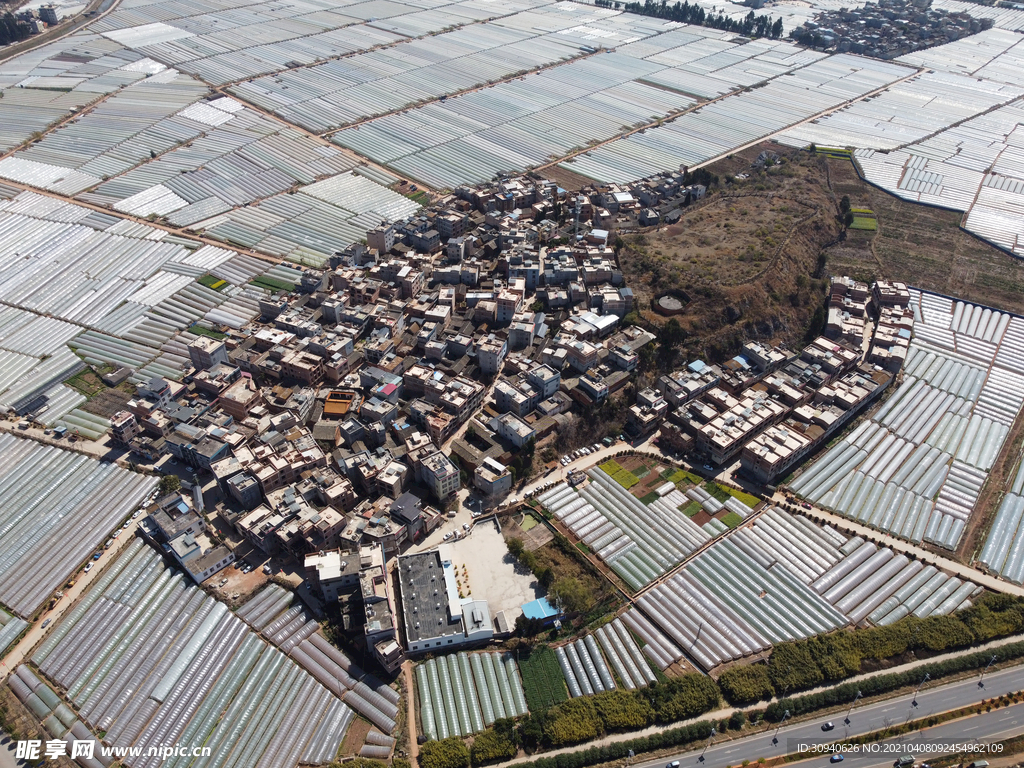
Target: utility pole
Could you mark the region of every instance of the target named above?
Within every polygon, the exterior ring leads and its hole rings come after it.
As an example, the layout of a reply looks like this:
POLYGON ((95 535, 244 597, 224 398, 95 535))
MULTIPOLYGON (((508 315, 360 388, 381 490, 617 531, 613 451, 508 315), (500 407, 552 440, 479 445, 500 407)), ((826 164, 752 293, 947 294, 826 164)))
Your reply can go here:
POLYGON ((790 715, 790 711, 785 709, 784 716, 780 722, 772 741, 773 745, 778 743, 778 736, 782 726, 786 720, 790 715))
POLYGON ((917 696, 920 691, 922 687, 930 678, 930 674, 926 673, 917 687, 915 691, 914 697, 912 701, 912 706, 916 707, 918 705, 917 700, 917 696))
POLYGON ((716 729, 712 727, 708 740, 703 749, 698 759, 699 762, 703 762, 705 753, 713 741, 714 737, 716 734, 716 729))
POLYGON ((984 687, 984 677, 988 670, 993 664, 996 661, 997 657, 994 653, 990 659, 988 663, 982 672, 978 684, 979 689, 984 687))
POLYGON ((862 697, 862 693, 859 689, 845 719, 845 722, 848 726, 850 723, 850 717, 857 700, 862 697))

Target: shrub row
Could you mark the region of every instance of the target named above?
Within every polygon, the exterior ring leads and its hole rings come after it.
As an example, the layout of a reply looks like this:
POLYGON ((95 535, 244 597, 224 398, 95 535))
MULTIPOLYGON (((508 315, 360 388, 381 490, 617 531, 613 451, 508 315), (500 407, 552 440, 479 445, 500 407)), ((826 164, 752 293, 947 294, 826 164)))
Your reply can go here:
POLYGON ((956 657, 902 672, 878 675, 859 681, 839 685, 816 693, 782 699, 769 705, 765 712, 765 719, 774 722, 781 721, 787 709, 792 717, 830 707, 850 704, 856 699, 858 692, 867 697, 888 693, 903 688, 920 685, 927 674, 931 680, 959 673, 985 668, 995 655, 995 664, 1024 657, 1024 640, 997 648, 956 657))
POLYGON ((688 674, 631 691, 615 690, 566 701, 544 712, 530 714, 521 725, 522 740, 530 748, 555 748, 592 740, 606 733, 641 729, 654 724, 667 724, 695 717, 716 707, 720 700, 718 688, 709 677, 697 674, 688 674))
POLYGON ((993 639, 1012 635, 1024 629, 1024 599, 1008 595, 987 594, 976 605, 952 615, 923 618, 907 617, 889 626, 879 626, 848 632, 837 632, 776 645, 766 667, 740 667, 725 671, 718 680, 723 693, 732 704, 742 705, 843 680, 861 672, 865 661, 883 662, 898 658, 908 652, 938 653, 970 647, 993 639))

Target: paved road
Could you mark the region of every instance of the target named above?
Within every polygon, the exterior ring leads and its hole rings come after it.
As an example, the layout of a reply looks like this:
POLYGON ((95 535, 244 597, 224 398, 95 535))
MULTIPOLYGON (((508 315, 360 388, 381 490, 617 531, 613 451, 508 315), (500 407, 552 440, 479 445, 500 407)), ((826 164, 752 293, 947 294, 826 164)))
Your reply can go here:
MULTIPOLYGON (((865 748, 870 751, 846 752, 842 764, 842 768, 880 768, 893 765, 897 755, 913 754, 919 761, 927 761, 944 753, 953 754, 958 750, 942 750, 940 744, 956 745, 963 744, 973 749, 1020 734, 1024 720, 1024 703, 963 719, 913 733, 885 740, 865 748)), ((981 760, 993 761, 1001 757, 1001 753, 973 754, 964 761, 981 760)), ((825 757, 814 757, 814 765, 830 766, 825 757)))
MULTIPOLYGON (((782 727, 775 741, 776 727, 738 740, 710 746, 704 754, 704 761, 698 761, 702 750, 693 750, 662 760, 638 764, 638 768, 661 768, 670 760, 680 760, 680 767, 721 768, 738 765, 745 759, 755 763, 761 757, 768 758, 794 751, 793 744, 819 742, 825 737, 831 741, 875 731, 971 704, 1024 688, 1024 667, 1015 667, 987 675, 984 680, 984 687, 979 687, 979 677, 930 689, 926 688, 917 695, 915 707, 913 693, 853 709, 849 725, 844 723, 845 712, 782 727), (820 727, 828 718, 835 724, 834 730, 825 735, 820 727)), ((942 739, 960 736, 959 740, 987 740, 1008 730, 1020 734, 1024 720, 1024 704, 994 711, 991 715, 972 718, 969 723, 953 723, 942 731, 942 739)), ((895 757, 882 761, 875 757, 858 759, 857 768, 886 764, 891 765, 895 757)), ((918 736, 939 738, 940 727, 927 730, 918 736)), ((904 742, 911 743, 915 740, 905 737, 904 742)), ((823 757, 819 761, 824 765, 828 759, 823 757)))
POLYGON ((79 569, 70 577, 76 582, 72 588, 63 590, 64 594, 52 610, 44 610, 20 642, 9 650, 0 663, 0 683, 2 683, 13 670, 28 657, 38 642, 57 625, 58 619, 67 613, 89 586, 116 557, 135 537, 135 532, 144 515, 140 515, 137 519, 132 520, 128 529, 121 529, 116 535, 114 542, 88 574, 79 569), (51 619, 50 623, 44 630, 41 625, 47 619, 51 619))

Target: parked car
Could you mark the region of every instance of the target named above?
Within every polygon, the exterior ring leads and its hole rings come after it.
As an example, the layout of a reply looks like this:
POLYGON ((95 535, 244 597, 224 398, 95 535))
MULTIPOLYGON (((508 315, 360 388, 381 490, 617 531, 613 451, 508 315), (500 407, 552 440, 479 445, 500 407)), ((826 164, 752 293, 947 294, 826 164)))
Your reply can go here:
POLYGON ((473 511, 470 516, 474 519, 478 518, 484 513, 481 511, 473 511))
POLYGON ((453 533, 451 532, 446 532, 443 536, 443 540, 446 541, 453 537, 453 533))
POLYGON ((709 464, 705 464, 704 463, 703 468, 708 471, 714 471, 714 468, 709 464))
POLYGON ((93 556, 93 560, 96 561, 100 559, 102 555, 102 552, 95 552, 93 556))
POLYGON ((270 565, 269 564, 265 564, 262 569, 263 573, 269 575, 272 573, 272 569, 270 565))
POLYGON ((41 627, 43 629, 44 629, 51 623, 52 619, 48 618, 42 622, 41 627))
POLYGON ((471 527, 472 526, 468 523, 467 523, 462 526, 465 531, 469 531, 471 527))
POLYGON ((130 527, 131 523, 131 519, 125 521, 122 527, 125 530, 130 527))
POLYGON ((133 520, 138 518, 141 515, 142 511, 140 508, 139 510, 137 510, 133 513, 132 518, 133 520))
POLYGON ((87 563, 84 569, 84 572, 87 573, 92 569, 93 564, 94 563, 91 562, 87 563))

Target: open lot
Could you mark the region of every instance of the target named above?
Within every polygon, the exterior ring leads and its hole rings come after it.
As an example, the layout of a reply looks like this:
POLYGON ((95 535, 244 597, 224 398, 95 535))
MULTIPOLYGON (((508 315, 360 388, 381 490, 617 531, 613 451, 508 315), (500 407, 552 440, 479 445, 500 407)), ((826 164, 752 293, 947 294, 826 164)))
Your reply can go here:
POLYGON ((454 563, 460 574, 465 568, 471 594, 488 601, 492 616, 504 610, 511 625, 520 614, 522 605, 543 596, 544 592, 533 575, 513 558, 509 552, 497 523, 492 518, 475 525, 468 536, 450 544, 454 563))

